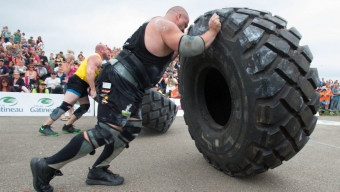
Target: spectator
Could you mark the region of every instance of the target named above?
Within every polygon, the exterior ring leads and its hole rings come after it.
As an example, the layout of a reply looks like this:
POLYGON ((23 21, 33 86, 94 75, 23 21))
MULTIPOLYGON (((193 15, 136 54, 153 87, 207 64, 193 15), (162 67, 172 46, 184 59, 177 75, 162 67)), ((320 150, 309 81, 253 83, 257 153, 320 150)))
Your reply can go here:
POLYGON ((63 61, 66 61, 65 56, 64 56, 62 51, 60 51, 59 55, 63 63, 63 61))
POLYGON ((19 29, 18 28, 17 32, 14 33, 14 43, 19 42, 20 44, 21 40, 21 33, 19 29))
POLYGON ((22 33, 21 38, 21 42, 26 42, 26 40, 25 33, 22 33))
POLYGON ((35 61, 36 59, 37 63, 38 63, 42 62, 40 60, 40 58, 37 52, 35 51, 33 51, 32 54, 34 58, 35 61))
POLYGON ((40 44, 38 43, 43 43, 41 36, 38 36, 38 39, 36 41, 36 45, 40 44))
POLYGON ((162 92, 162 94, 165 94, 167 85, 165 82, 165 80, 167 77, 167 73, 165 72, 162 76, 158 83, 158 88, 160 88, 162 92))
POLYGON ((43 80, 39 80, 38 83, 37 88, 32 89, 32 93, 40 93, 47 94, 51 93, 49 91, 49 89, 47 89, 46 84, 43 80))
POLYGON ((33 64, 30 64, 28 68, 28 70, 26 70, 25 75, 25 77, 28 82, 25 83, 31 87, 32 87, 32 85, 36 82, 37 78, 37 73, 35 69, 33 64))
POLYGON ((60 67, 61 69, 62 67, 62 63, 59 63, 59 61, 57 67, 54 68, 54 72, 57 73, 60 67))
POLYGON ((28 51, 31 53, 35 51, 34 46, 34 45, 29 44, 28 47, 28 51))
POLYGON ((3 28, 2 34, 3 32, 5 39, 4 38, 5 42, 5 43, 9 42, 11 35, 11 31, 7 29, 9 28, 6 26, 3 28))
POLYGON ((28 48, 28 44, 26 40, 22 40, 21 45, 22 49, 28 48))
POLYGON ((55 61, 55 65, 57 65, 57 66, 63 63, 61 62, 63 61, 60 54, 57 54, 56 57, 55 61))
POLYGON ((1 77, 0 80, 1 84, 0 85, 0 92, 12 92, 11 85, 10 87, 9 79, 7 78, 1 77))
POLYGON ((324 108, 326 110, 330 109, 329 108, 330 100, 331 95, 332 97, 332 92, 330 88, 329 87, 329 81, 328 83, 327 81, 326 86, 323 86, 321 92, 320 97, 320 101, 323 109, 324 108))
POLYGON ((174 88, 171 92, 171 96, 170 94, 171 98, 180 98, 181 97, 178 89, 178 84, 175 84, 175 90, 174 88))
POLYGON ((52 69, 56 68, 55 67, 55 59, 53 53, 50 53, 49 61, 48 62, 52 69))
POLYGON ((1 79, 3 77, 8 77, 9 75, 9 69, 5 66, 4 65, 4 60, 2 59, 0 59, 0 75, 1 79))
POLYGON ((17 71, 20 75, 20 77, 25 77, 25 73, 27 69, 28 68, 24 65, 25 63, 25 61, 20 61, 18 66, 15 66, 14 71, 17 71))
POLYGON ((13 64, 14 62, 14 66, 18 66, 20 64, 18 63, 24 62, 25 64, 25 60, 24 57, 20 54, 18 54, 17 57, 15 57, 13 64))
POLYGON ((59 67, 57 72, 56 73, 56 77, 59 78, 60 78, 62 88, 64 88, 64 86, 67 82, 66 78, 66 74, 64 73, 63 72, 62 67, 59 67))
POLYGON ((56 73, 54 71, 52 74, 51 72, 51 77, 46 78, 45 81, 46 86, 47 84, 47 89, 49 89, 49 92, 53 94, 63 94, 63 91, 62 90, 60 78, 56 77, 56 73))
POLYGON ((78 63, 80 63, 84 60, 84 56, 81 54, 79 54, 78 57, 78 63))
POLYGON ((14 40, 13 36, 11 36, 9 42, 12 44, 10 45, 14 45, 14 40))
POLYGON ((11 58, 15 58, 17 55, 17 51, 15 47, 16 46, 10 45, 8 45, 6 49, 7 49, 8 54, 9 54, 13 57, 11 58))
POLYGON ((31 55, 31 54, 28 49, 29 48, 24 48, 22 52, 22 55, 25 60, 25 63, 28 64, 29 59, 31 55))
POLYGON ((335 111, 339 111, 340 109, 339 100, 340 102, 340 92, 339 83, 336 81, 335 80, 334 87, 333 86, 332 90, 333 95, 331 99, 331 104, 330 106, 332 111, 335 110, 335 111))
POLYGON ((36 43, 33 38, 32 35, 28 41, 28 45, 29 43, 30 47, 35 47, 36 43))
POLYGON ((23 79, 20 76, 20 75, 19 71, 14 71, 13 76, 14 77, 10 79, 10 86, 13 88, 14 92, 23 92, 28 93, 30 92, 27 88, 25 84, 23 79))
POLYGON ((45 56, 45 52, 43 51, 39 52, 38 56, 39 54, 40 61, 44 66, 46 61, 47 62, 48 62, 48 58, 45 56))
POLYGON ((178 81, 179 80, 178 77, 178 72, 176 68, 174 68, 173 71, 173 77, 178 81))
POLYGON ((171 95, 171 91, 175 89, 176 88, 176 84, 178 84, 177 80, 174 77, 173 79, 173 75, 171 72, 169 75, 168 73, 168 78, 165 79, 165 83, 167 84, 166 91, 166 95, 170 97, 171 95))
POLYGON ((37 63, 37 69, 36 67, 38 78, 39 79, 45 80, 47 77, 48 72, 46 68, 40 63, 37 63))

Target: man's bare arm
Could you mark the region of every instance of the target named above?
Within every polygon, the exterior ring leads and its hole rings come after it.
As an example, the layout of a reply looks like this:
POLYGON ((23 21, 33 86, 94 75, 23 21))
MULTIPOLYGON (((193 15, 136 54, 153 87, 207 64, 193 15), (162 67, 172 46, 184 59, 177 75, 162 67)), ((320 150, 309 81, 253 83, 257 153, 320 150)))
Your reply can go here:
MULTIPOLYGON (((164 19, 160 18, 159 19, 155 21, 159 27, 159 28, 163 30, 159 30, 159 31, 164 42, 168 47, 174 51, 176 51, 180 53, 178 54, 182 54, 179 49, 180 47, 181 39, 185 34, 173 23, 164 19)), ((204 49, 207 49, 212 43, 219 32, 221 28, 221 24, 219 20, 219 16, 215 13, 211 18, 209 22, 209 30, 200 36, 204 42, 204 49)), ((191 36, 190 39, 196 38, 199 36, 191 36)), ((188 46, 189 48, 190 50, 190 46, 188 46)))
POLYGON ((101 64, 101 60, 96 56, 91 56, 88 58, 87 71, 87 78, 89 86, 91 90, 95 90, 95 81, 94 83, 95 77, 95 72, 97 69, 101 64))

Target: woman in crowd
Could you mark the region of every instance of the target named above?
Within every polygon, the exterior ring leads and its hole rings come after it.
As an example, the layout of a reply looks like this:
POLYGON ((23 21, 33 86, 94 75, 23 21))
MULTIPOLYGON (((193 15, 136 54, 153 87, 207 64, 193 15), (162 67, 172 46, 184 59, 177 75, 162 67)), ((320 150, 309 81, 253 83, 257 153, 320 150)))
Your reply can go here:
POLYGON ((38 43, 43 43, 41 36, 38 36, 37 40, 36 41, 36 45, 40 44, 38 43))
POLYGON ((38 83, 37 88, 34 88, 32 91, 32 93, 40 93, 49 94, 49 90, 48 90, 46 85, 44 81, 43 80, 39 80, 38 83))
POLYGON ((66 78, 66 74, 62 72, 64 71, 61 69, 63 68, 59 67, 57 73, 56 72, 56 77, 60 78, 61 85, 64 90, 64 86, 67 82, 66 78))
POLYGON ((10 86, 9 80, 6 78, 0 78, 0 83, 1 81, 0 88, 0 92, 12 92, 12 90, 10 86))
POLYGON ((37 73, 34 67, 34 66, 33 62, 31 65, 30 63, 27 71, 26 69, 25 75, 25 79, 26 77, 28 81, 28 85, 30 85, 30 86, 35 83, 35 82, 37 79, 37 73))
POLYGON ((166 89, 166 95, 170 97, 171 97, 171 91, 175 89, 176 88, 176 84, 178 84, 178 80, 177 82, 176 78, 173 78, 173 74, 171 73, 169 73, 168 76, 169 77, 165 79, 165 83, 167 84, 166 89))
POLYGON ((25 77, 25 73, 27 69, 28 68, 24 65, 25 63, 25 61, 21 61, 21 63, 20 61, 17 67, 16 65, 14 71, 17 71, 20 75, 20 77, 25 77))
POLYGON ((56 68, 55 67, 55 59, 53 53, 50 53, 49 61, 48 62, 52 69, 56 68))
POLYGON ((16 58, 14 60, 14 65, 16 66, 20 65, 18 64, 23 61, 24 63, 25 61, 25 60, 21 54, 18 54, 16 58))
POLYGON ((13 78, 10 81, 10 86, 13 88, 14 92, 23 92, 27 93, 31 92, 26 88, 24 81, 20 76, 20 72, 15 70, 13 74, 13 78))

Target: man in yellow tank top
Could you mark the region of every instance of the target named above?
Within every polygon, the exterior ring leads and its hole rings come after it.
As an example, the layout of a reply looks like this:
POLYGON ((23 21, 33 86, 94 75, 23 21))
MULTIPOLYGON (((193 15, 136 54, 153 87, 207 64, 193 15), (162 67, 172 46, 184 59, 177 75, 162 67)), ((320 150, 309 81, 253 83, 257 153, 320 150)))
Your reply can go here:
MULTIPOLYGON (((47 136, 58 136, 59 134, 51 129, 52 123, 60 117, 64 113, 70 109, 78 100, 80 106, 73 114, 65 125, 63 126, 62 131, 65 133, 72 133, 77 134, 82 131, 74 128, 73 123, 88 111, 89 107, 90 107, 88 95, 88 88, 90 88, 90 92, 89 94, 92 98, 96 97, 95 84, 95 78, 101 70, 102 61, 109 58, 108 54, 109 54, 108 50, 106 46, 101 44, 98 44, 95 49, 95 53, 91 55, 84 59, 74 75, 69 78, 67 85, 67 89, 64 98, 63 102, 60 106, 53 110, 48 119, 39 129, 39 132, 47 136)), ((66 62, 63 63, 63 69, 64 73, 69 73, 70 66, 74 59, 73 51, 66 56, 66 62)))

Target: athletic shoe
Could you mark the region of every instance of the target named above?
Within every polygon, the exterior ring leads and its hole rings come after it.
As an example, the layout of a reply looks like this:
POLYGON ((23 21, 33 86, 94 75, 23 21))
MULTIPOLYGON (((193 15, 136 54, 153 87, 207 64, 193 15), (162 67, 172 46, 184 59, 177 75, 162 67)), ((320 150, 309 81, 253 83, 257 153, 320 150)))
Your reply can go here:
POLYGON ((33 179, 33 185, 35 190, 39 192, 53 192, 53 188, 54 189, 49 183, 55 176, 61 176, 63 175, 60 170, 56 170, 48 166, 45 158, 33 158, 30 163, 33 179))
POLYGON ((56 137, 54 136, 58 136, 60 135, 56 132, 55 132, 52 130, 50 125, 42 125, 39 130, 39 132, 47 136, 51 136, 56 137))
POLYGON ((66 133, 72 133, 77 134, 81 133, 81 130, 79 129, 75 129, 73 125, 71 124, 67 125, 65 123, 62 129, 63 132, 66 133))
POLYGON ((109 164, 108 166, 100 167, 89 169, 89 172, 87 177, 86 182, 88 185, 102 185, 113 186, 120 185, 124 182, 124 178, 120 176, 117 174, 112 173, 108 168, 109 168, 109 164))

